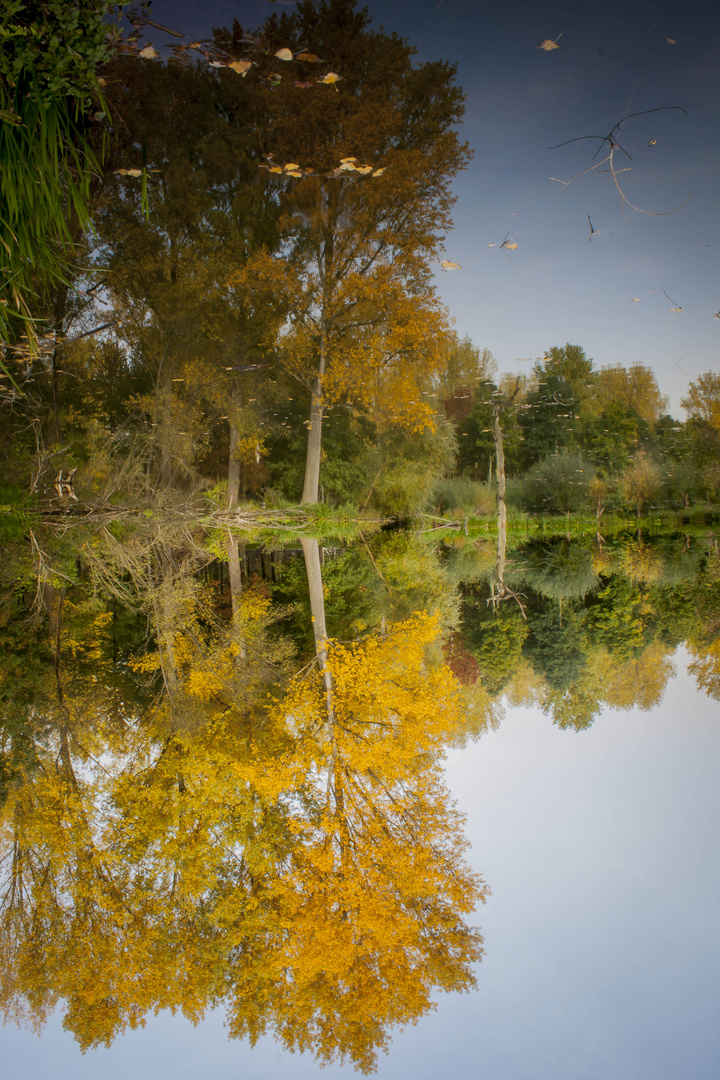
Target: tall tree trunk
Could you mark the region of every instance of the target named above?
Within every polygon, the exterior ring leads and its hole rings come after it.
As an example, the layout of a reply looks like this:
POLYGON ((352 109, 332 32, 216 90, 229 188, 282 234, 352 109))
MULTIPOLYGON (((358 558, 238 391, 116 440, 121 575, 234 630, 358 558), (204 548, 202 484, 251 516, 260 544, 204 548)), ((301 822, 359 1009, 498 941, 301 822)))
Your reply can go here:
POLYGON ((46 582, 43 587, 43 600, 48 612, 49 626, 49 644, 54 667, 57 674, 60 664, 60 634, 62 610, 65 597, 65 587, 58 588, 46 582))
POLYGON ((321 323, 320 338, 320 351, 317 375, 313 386, 310 417, 308 429, 308 439, 305 476, 301 504, 317 503, 318 497, 321 456, 321 446, 322 424, 324 409, 323 386, 323 378, 326 367, 326 349, 325 326, 321 323))
POLYGON ((152 599, 158 647, 164 684, 168 694, 172 714, 175 699, 179 689, 179 677, 175 643, 177 620, 177 599, 173 585, 172 566, 163 566, 161 579, 154 591, 152 599))
POLYGON ((341 815, 343 808, 343 794, 337 771, 338 756, 335 723, 332 674, 328 663, 327 636, 319 546, 317 539, 301 538, 307 575, 316 652, 323 678, 329 739, 331 746, 331 759, 328 771, 327 786, 328 803, 332 799, 336 812, 341 815))
POLYGON ((238 661, 244 661, 246 657, 245 643, 240 632, 241 623, 242 597, 241 553, 244 558, 244 544, 240 544, 235 536, 231 535, 228 544, 228 562, 233 624, 238 637, 237 642, 239 649, 237 657, 238 661))
POLYGON ((496 498, 497 510, 498 543, 496 565, 496 575, 498 586, 498 594, 502 595, 505 589, 504 578, 506 559, 507 531, 507 521, 505 497, 506 489, 506 482, 503 437, 500 421, 500 403, 493 403, 493 433, 496 455, 497 490, 496 498))
POLYGON ((237 446, 239 438, 239 415, 240 403, 239 394, 234 390, 231 397, 230 406, 230 427, 228 473, 227 508, 232 509, 238 504, 239 496, 240 472, 240 462, 237 453, 237 446))

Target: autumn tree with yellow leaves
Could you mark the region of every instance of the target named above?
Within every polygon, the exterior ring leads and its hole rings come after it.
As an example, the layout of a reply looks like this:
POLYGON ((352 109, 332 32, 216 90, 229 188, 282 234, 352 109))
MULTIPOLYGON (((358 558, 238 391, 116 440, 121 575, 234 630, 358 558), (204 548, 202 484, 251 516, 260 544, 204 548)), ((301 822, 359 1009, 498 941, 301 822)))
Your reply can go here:
MULTIPOLYGON (((443 234, 451 225, 451 180, 469 162, 470 154, 453 129, 463 114, 463 94, 454 83, 454 67, 441 61, 412 66, 413 47, 399 37, 370 29, 367 12, 357 11, 352 0, 333 0, 326 4, 304 3, 295 14, 269 18, 261 33, 269 48, 288 47, 298 67, 295 85, 279 96, 267 88, 263 131, 270 179, 282 212, 283 260, 251 259, 232 280, 241 293, 270 284, 291 296, 286 332, 276 341, 285 365, 312 393, 303 502, 317 502, 322 450, 322 421, 327 408, 341 404, 368 412, 380 425, 394 423, 416 430, 432 424, 432 410, 421 398, 429 377, 443 368, 447 317, 435 299, 430 281, 431 262, 440 253, 443 234), (328 87, 310 85, 297 76, 312 63, 302 57, 323 58, 337 76, 328 87)), ((233 47, 228 33, 220 39, 225 48, 233 47)))
POLYGON ((178 533, 172 549, 161 550, 157 533, 153 543, 140 543, 133 567, 154 632, 153 645, 130 664, 138 678, 163 672, 151 707, 114 725, 97 722, 89 732, 75 731, 84 703, 67 700, 72 722, 65 746, 38 747, 37 768, 17 773, 1 811, 2 874, 0 1007, 6 1016, 39 1027, 62 1001, 65 1025, 84 1049, 106 1043, 154 1009, 178 1009, 197 1022, 209 1007, 225 1004, 232 1035, 252 1040, 270 1031, 287 1047, 311 1051, 323 1062, 346 1060, 369 1072, 392 1029, 415 1021, 431 1007, 433 991, 463 991, 473 986, 472 964, 481 957, 481 938, 464 920, 488 890, 463 861, 462 819, 453 808, 441 778, 442 744, 461 724, 461 700, 455 679, 428 651, 438 633, 438 619, 419 613, 350 647, 326 639, 317 543, 308 541, 310 591, 318 644, 317 658, 286 686, 281 676, 288 657, 267 632, 274 614, 261 590, 247 589, 230 625, 219 626, 197 588, 184 587, 178 533))

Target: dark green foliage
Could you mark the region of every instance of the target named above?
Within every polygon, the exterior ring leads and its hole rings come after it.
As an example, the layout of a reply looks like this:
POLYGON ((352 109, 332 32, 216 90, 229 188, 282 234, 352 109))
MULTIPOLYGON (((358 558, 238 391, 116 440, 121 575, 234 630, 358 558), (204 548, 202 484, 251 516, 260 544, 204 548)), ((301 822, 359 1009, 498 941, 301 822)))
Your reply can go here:
POLYGON ((15 342, 23 331, 34 337, 35 295, 47 285, 67 281, 79 232, 89 226, 91 182, 99 166, 89 138, 89 125, 98 126, 105 118, 105 106, 97 80, 97 72, 113 52, 112 29, 104 20, 111 6, 104 0, 83 0, 70 4, 63 0, 6 0, 0 25, 0 298, 0 338, 15 342), (92 108, 98 109, 98 118, 88 116, 92 108))
POLYGON ((593 600, 588 610, 587 617, 588 632, 593 642, 605 648, 616 656, 620 660, 627 660, 633 657, 647 644, 646 633, 646 621, 643 615, 643 598, 639 587, 630 584, 625 578, 615 575, 605 588, 601 590, 593 600))
POLYGON ((542 673, 553 690, 565 692, 575 684, 586 665, 587 642, 585 636, 585 616, 582 608, 556 606, 534 616, 531 621, 531 633, 523 648, 535 669, 542 673))
POLYGON ((371 466, 373 470, 377 467, 368 504, 383 515, 406 518, 426 509, 432 500, 433 484, 451 469, 456 454, 456 440, 453 425, 441 415, 437 415, 435 432, 426 428, 422 433, 411 435, 401 429, 391 429, 383 433, 378 443, 377 452, 371 466))
POLYGON ((554 347, 548 350, 543 361, 536 364, 534 372, 538 385, 527 397, 527 407, 520 416, 519 421, 524 436, 526 460, 531 463, 546 455, 573 448, 578 443, 578 420, 584 399, 589 395, 592 385, 592 363, 580 347, 567 344, 564 348, 554 347))
POLYGON ((529 508, 537 511, 570 513, 588 505, 590 501, 590 484, 595 474, 595 470, 586 460, 580 451, 552 453, 535 464, 526 475, 524 482, 524 501, 529 508))
MULTIPOLYGON (((363 417, 353 417, 346 408, 338 407, 328 412, 323 421, 323 457, 321 480, 323 500, 335 505, 360 502, 370 486, 377 457, 374 426, 363 417)), ((267 441, 268 453, 269 487, 291 500, 298 501, 302 490, 305 465, 304 458, 307 438, 303 424, 307 411, 306 394, 299 396, 295 389, 293 401, 285 404, 278 414, 278 420, 282 417, 282 429, 276 422, 267 441)))
POLYGON ((582 426, 582 442, 602 476, 617 476, 628 464, 634 452, 647 442, 649 431, 648 425, 633 408, 621 402, 613 402, 596 418, 590 418, 582 426))
POLYGON ((482 596, 474 596, 465 601, 463 608, 463 636, 467 646, 479 663, 484 684, 491 693, 498 694, 512 677, 521 662, 523 644, 529 633, 528 623, 523 620, 521 613, 516 605, 507 603, 495 611, 482 596))
POLYGON ((598 587, 599 580, 592 564, 592 554, 590 548, 581 542, 557 538, 553 542, 537 546, 532 545, 523 552, 523 557, 517 575, 521 581, 543 596, 561 603, 581 599, 598 587))

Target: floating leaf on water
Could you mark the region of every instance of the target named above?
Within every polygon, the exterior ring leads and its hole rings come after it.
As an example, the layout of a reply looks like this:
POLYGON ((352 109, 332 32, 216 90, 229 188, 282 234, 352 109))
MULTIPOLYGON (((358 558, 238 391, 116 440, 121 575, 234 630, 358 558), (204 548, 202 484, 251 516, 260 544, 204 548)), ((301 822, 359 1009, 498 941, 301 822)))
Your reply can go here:
POLYGON ((280 174, 284 172, 283 171, 282 167, 277 166, 273 166, 271 167, 270 167, 269 171, 276 174, 280 174))
POLYGON ((348 163, 348 162, 353 163, 357 162, 357 158, 353 156, 354 157, 345 157, 341 159, 341 164, 348 163))
POLYGON ((99 77, 97 81, 99 86, 104 89, 107 85, 107 80, 101 77, 99 77))
POLYGON ((237 73, 243 76, 249 71, 252 66, 252 62, 248 60, 237 60, 228 64, 227 66, 237 73))
POLYGON ((357 166, 356 169, 357 172, 363 175, 366 175, 374 171, 372 166, 357 166))
POLYGON ((120 168, 114 171, 116 174, 129 176, 138 177, 142 175, 142 170, 133 168, 129 169, 120 168))
POLYGON ((631 302, 640 302, 640 299, 642 298, 634 297, 636 298, 631 298, 631 302))
POLYGON ((677 44, 677 40, 669 37, 666 37, 666 42, 672 45, 676 45, 677 44))
POLYGON ((356 171, 356 168, 352 161, 344 161, 339 167, 339 171, 356 171))
POLYGON ((441 266, 443 270, 449 270, 458 268, 462 268, 458 262, 454 262, 446 260, 441 261, 441 266))
POLYGON ((274 54, 276 58, 285 61, 290 61, 293 59, 293 55, 290 49, 286 48, 282 48, 278 50, 274 54))
POLYGON ((650 141, 649 139, 648 145, 649 147, 654 146, 657 144, 657 140, 655 139, 651 139, 650 141))
POLYGON ((285 171, 297 171, 301 166, 297 163, 286 163, 284 167, 285 171))
POLYGON ((299 170, 288 170, 286 174, 293 177, 298 178, 302 178, 304 174, 299 170))
POLYGON ((537 48, 547 51, 551 51, 560 47, 557 43, 562 35, 561 33, 556 40, 548 39, 544 39, 537 48))
POLYGON ((518 244, 515 242, 506 242, 500 246, 508 250, 514 250, 518 249, 518 244))
POLYGON ((486 246, 490 248, 495 247, 496 245, 496 243, 488 243, 486 246))
POLYGON ((381 167, 383 168, 376 169, 372 172, 372 176, 375 177, 381 176, 384 172, 386 167, 381 167))
POLYGON ((227 65, 223 62, 217 61, 210 61, 208 65, 217 68, 222 68, 228 66, 232 65, 227 65))
POLYGON ((315 63, 320 62, 320 58, 316 54, 308 52, 304 52, 296 55, 296 59, 299 60, 311 63, 315 63))
POLYGON ((319 79, 318 82, 328 84, 334 84, 341 80, 342 77, 333 72, 330 72, 324 76, 319 79))
POLYGON ((314 85, 314 83, 310 81, 295 81, 294 86, 298 88, 308 88, 314 85))
POLYGON ((139 52, 139 57, 145 59, 159 59, 160 55, 153 45, 148 45, 139 52))

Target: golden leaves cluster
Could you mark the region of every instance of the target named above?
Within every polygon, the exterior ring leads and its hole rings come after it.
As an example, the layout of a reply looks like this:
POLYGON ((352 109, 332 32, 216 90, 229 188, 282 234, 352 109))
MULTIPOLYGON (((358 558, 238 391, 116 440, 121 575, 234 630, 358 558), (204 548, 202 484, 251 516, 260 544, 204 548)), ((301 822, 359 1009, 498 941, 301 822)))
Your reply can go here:
POLYGON ((207 1009, 224 1001, 232 1034, 252 1039, 270 1030, 288 1047, 313 1051, 322 1062, 346 1059, 369 1072, 393 1025, 412 1023, 431 1006, 433 990, 464 990, 473 985, 472 964, 481 956, 480 936, 462 920, 487 891, 462 860, 462 822, 439 778, 443 734, 458 712, 457 684, 447 670, 428 663, 428 648, 437 634, 437 619, 420 613, 354 648, 329 641, 326 654, 335 685, 336 730, 328 732, 320 675, 296 678, 285 695, 258 675, 265 663, 276 664, 266 631, 273 616, 266 596, 252 589, 244 594, 240 628, 212 632, 190 612, 157 631, 162 665, 172 653, 176 684, 147 719, 127 719, 114 734, 98 725, 89 743, 78 726, 79 707, 63 715, 55 745, 38 746, 38 766, 29 767, 11 786, 0 820, 4 879, 0 939, 3 964, 0 1005, 5 1013, 41 1024, 63 1000, 66 1024, 84 1048, 108 1042, 127 1026, 136 1027, 149 1010, 180 1009, 195 1022, 207 1009), (326 802, 323 776, 332 768, 340 800, 333 810, 326 802), (246 659, 239 665, 233 634, 241 636, 246 659), (202 723, 182 719, 191 702, 202 723))

